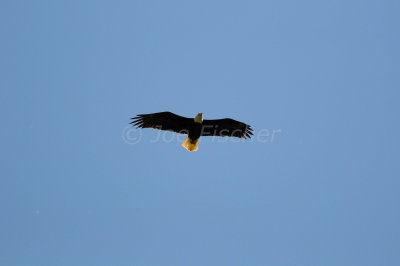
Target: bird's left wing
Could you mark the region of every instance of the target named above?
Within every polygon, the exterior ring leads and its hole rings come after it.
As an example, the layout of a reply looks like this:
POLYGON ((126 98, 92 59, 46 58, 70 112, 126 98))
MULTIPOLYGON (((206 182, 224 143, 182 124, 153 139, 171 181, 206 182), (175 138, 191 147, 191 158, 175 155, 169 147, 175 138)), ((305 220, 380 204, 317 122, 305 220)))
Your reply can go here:
POLYGON ((158 112, 160 113, 144 114, 140 114, 133 118, 130 119, 134 120, 131 122, 132 126, 136 126, 139 128, 152 128, 161 130, 172 131, 178 133, 187 134, 191 126, 194 123, 193 119, 180 116, 175 114, 171 112, 158 112))
POLYGON ((232 137, 245 138, 243 139, 250 138, 253 134, 253 129, 248 125, 242 122, 234 120, 229 118, 213 120, 203 120, 203 126, 201 136, 219 136, 223 137, 225 136, 232 137))

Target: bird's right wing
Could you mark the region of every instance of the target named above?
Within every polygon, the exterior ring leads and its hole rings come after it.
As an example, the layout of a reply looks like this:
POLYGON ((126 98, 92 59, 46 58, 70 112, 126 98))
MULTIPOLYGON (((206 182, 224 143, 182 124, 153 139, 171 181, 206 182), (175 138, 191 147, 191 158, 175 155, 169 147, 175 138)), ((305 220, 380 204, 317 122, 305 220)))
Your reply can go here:
POLYGON ((140 114, 133 118, 130 119, 134 120, 131 122, 132 126, 135 126, 139 128, 152 128, 156 129, 177 132, 175 133, 187 134, 194 122, 193 118, 188 118, 177 115, 171 112, 158 112, 160 113, 144 114, 140 114))

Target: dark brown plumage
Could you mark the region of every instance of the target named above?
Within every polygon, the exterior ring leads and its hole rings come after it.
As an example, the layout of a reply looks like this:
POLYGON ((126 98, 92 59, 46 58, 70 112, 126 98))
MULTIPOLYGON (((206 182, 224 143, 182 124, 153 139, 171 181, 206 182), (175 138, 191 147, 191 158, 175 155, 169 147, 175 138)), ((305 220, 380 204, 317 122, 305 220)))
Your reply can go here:
POLYGON ((159 112, 161 113, 144 114, 138 115, 132 119, 131 124, 139 128, 152 128, 162 130, 170 131, 182 134, 188 134, 188 140, 183 143, 184 147, 191 151, 193 150, 197 150, 197 144, 200 136, 236 137, 245 139, 250 138, 253 134, 253 129, 247 124, 229 118, 212 120, 202 119, 202 113, 200 113, 194 118, 188 118, 177 115, 171 112, 159 112), (195 145, 192 147, 187 147, 187 146, 195 145))

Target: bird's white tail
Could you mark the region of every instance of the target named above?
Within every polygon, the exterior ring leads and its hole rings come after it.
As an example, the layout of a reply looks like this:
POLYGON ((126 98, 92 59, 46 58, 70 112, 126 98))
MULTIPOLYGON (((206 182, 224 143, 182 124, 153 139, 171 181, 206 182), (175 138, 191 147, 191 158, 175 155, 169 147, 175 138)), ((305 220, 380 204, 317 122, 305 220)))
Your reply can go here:
POLYGON ((188 137, 187 137, 185 141, 181 145, 189 151, 197 151, 198 149, 198 145, 199 139, 193 140, 188 137))

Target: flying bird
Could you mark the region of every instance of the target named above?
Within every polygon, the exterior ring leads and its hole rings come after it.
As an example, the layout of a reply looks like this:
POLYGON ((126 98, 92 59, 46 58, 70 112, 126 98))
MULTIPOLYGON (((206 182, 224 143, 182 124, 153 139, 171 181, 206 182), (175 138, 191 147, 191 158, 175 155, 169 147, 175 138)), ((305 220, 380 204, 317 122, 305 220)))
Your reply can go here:
POLYGON ((203 113, 199 113, 193 118, 182 117, 171 112, 158 112, 160 113, 142 114, 130 119, 134 120, 130 124, 139 128, 149 128, 170 131, 182 134, 187 134, 188 136, 181 145, 189 151, 198 151, 198 144, 200 136, 209 136, 232 137, 242 138, 245 139, 250 138, 253 133, 253 129, 247 124, 229 118, 212 120, 203 119, 203 113))

